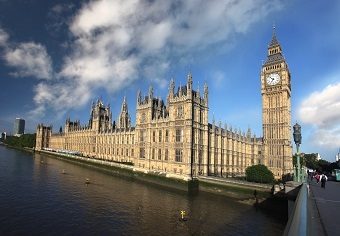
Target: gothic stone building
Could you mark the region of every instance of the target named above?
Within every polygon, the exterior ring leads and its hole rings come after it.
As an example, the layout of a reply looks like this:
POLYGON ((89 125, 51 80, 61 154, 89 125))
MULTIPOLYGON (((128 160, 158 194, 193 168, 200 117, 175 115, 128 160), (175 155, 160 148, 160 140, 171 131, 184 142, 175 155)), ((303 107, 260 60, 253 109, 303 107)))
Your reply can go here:
POLYGON ((82 126, 79 120, 73 122, 67 119, 63 132, 52 134, 52 127, 41 124, 37 126, 36 150, 47 149, 72 151, 86 157, 118 162, 132 163, 138 169, 164 173, 173 177, 188 178, 211 175, 224 177, 245 175, 245 169, 249 166, 260 163, 268 166, 277 178, 292 171, 292 158, 290 112, 290 74, 279 44, 274 33, 272 40, 268 48, 268 58, 261 71, 261 88, 263 108, 263 138, 258 138, 251 134, 250 128, 246 133, 228 126, 208 122, 208 88, 205 84, 203 93, 192 88, 193 80, 191 74, 187 75, 187 85, 175 88, 174 80, 170 80, 169 91, 165 102, 159 98, 155 97, 151 86, 146 96, 142 96, 141 91, 137 93, 136 120, 135 128, 131 124, 127 103, 124 97, 117 123, 113 121, 110 106, 106 106, 100 100, 92 104, 91 114, 88 124, 82 126))

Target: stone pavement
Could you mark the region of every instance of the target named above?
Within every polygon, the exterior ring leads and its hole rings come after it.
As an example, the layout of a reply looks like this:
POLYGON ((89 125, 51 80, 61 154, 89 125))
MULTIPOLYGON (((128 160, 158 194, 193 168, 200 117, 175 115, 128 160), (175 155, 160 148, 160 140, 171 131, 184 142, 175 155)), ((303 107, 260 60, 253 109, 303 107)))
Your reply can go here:
MULTIPOLYGON (((319 220, 320 227, 314 226, 309 226, 310 229, 320 232, 313 232, 312 235, 319 235, 320 233, 324 235, 340 235, 340 182, 336 182, 330 181, 326 182, 326 189, 321 188, 321 182, 316 184, 315 180, 309 183, 310 189, 309 199, 313 202, 316 209, 313 213, 313 217, 319 220)), ((311 224, 317 224, 316 220, 311 224)))

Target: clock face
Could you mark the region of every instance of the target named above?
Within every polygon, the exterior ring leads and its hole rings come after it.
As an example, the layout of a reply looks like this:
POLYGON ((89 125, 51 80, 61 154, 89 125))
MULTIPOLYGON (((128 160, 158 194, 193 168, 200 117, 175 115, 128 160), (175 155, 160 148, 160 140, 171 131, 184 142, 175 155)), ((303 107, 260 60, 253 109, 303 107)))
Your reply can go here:
POLYGON ((279 83, 280 82, 280 78, 279 74, 273 73, 275 74, 271 74, 267 77, 266 81, 268 85, 275 85, 279 83))

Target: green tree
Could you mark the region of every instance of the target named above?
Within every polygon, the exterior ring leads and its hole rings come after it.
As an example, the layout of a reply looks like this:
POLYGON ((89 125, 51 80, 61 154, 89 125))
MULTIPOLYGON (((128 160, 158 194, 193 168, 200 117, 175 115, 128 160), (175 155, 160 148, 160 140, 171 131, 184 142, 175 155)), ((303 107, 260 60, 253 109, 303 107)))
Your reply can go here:
MULTIPOLYGON (((306 160, 305 156, 300 154, 300 164, 301 168, 302 166, 306 166, 306 160)), ((297 166, 297 154, 294 154, 293 159, 293 166, 297 166)))
POLYGON ((260 164, 256 165, 255 165, 247 167, 246 172, 246 177, 247 181, 261 183, 272 183, 274 180, 274 176, 272 172, 264 165, 260 164))
POLYGON ((8 136, 3 142, 9 145, 10 146, 21 148, 27 147, 32 148, 36 145, 35 144, 36 134, 23 134, 23 135, 19 137, 13 136, 8 136))
POLYGON ((330 163, 328 161, 321 159, 318 162, 318 172, 322 173, 325 172, 330 172, 330 163))
POLYGON ((306 167, 310 169, 316 170, 320 167, 319 166, 317 158, 317 154, 313 153, 309 154, 305 154, 304 157, 306 165, 306 167))

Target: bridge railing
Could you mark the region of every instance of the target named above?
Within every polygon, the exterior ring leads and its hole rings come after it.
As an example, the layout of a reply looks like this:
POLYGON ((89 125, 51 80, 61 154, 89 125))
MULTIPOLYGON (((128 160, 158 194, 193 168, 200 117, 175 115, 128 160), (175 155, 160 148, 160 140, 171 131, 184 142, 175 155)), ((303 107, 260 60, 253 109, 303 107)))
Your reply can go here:
POLYGON ((307 183, 302 183, 299 193, 296 199, 294 209, 290 215, 283 235, 285 236, 296 235, 303 236, 307 235, 308 219, 307 211, 308 199, 308 188, 307 183))

